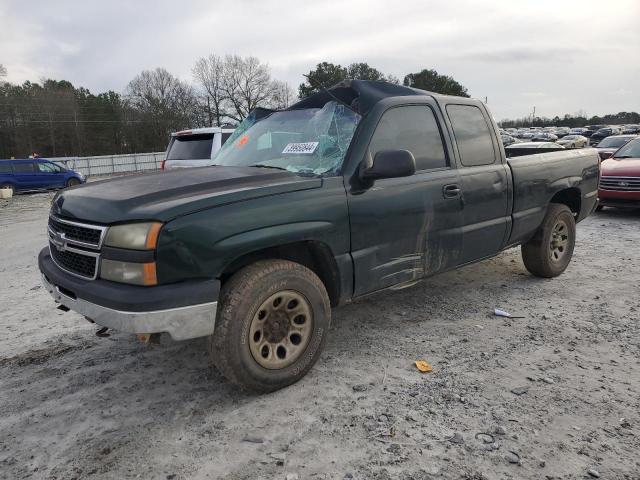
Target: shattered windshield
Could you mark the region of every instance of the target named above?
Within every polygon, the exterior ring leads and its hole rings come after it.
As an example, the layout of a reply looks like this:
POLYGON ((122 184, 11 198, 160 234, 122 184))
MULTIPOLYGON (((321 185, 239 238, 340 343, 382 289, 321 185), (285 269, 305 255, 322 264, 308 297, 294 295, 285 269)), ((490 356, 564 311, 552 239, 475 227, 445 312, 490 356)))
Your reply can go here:
POLYGON ((321 108, 280 111, 274 112, 257 121, 255 115, 251 115, 241 123, 213 160, 213 165, 230 166, 252 166, 283 169, 297 174, 320 176, 335 174, 339 170, 361 116, 341 104, 331 100, 321 108))

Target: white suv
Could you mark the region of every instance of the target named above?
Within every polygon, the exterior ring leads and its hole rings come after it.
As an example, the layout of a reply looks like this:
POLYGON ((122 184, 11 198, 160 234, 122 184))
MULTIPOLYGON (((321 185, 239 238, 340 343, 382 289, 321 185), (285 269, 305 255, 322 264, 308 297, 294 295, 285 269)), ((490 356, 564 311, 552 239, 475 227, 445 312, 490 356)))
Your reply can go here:
POLYGON ((177 168, 190 167, 207 166, 212 164, 212 159, 235 130, 231 128, 211 127, 180 131, 172 133, 164 161, 162 162, 161 169, 165 170, 177 168))

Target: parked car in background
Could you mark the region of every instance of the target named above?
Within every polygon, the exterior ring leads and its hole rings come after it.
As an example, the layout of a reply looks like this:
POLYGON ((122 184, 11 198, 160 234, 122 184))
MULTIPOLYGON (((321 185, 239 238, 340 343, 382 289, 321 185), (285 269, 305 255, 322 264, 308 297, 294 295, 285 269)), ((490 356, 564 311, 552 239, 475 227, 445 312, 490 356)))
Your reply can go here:
POLYGON ((555 142, 560 145, 566 148, 583 148, 589 145, 589 139, 581 135, 566 135, 555 142))
POLYGON ((589 129, 582 127, 576 127, 578 128, 574 128, 570 129, 569 134, 572 135, 581 135, 585 136, 582 134, 588 130, 589 129))
POLYGON ((555 129, 554 134, 559 138, 561 138, 565 136, 570 134, 571 129, 568 127, 559 127, 555 129))
POLYGON ((510 135, 506 134, 502 134, 501 136, 501 140, 503 144, 505 147, 520 142, 518 139, 510 135))
POLYGON ((604 139, 610 136, 619 134, 619 130, 609 127, 605 128, 602 128, 597 131, 589 138, 589 142, 591 146, 596 146, 604 139))
POLYGON ((85 177, 80 173, 64 168, 57 164, 45 159, 23 159, 19 160, 0 160, 0 188, 5 189, 9 189, 15 192, 33 191, 51 189, 56 189, 69 187, 85 183, 85 177))
POLYGON ((618 149, 626 144, 630 141, 638 137, 637 135, 614 135, 606 138, 599 143, 596 148, 601 159, 606 159, 611 157, 618 149))
POLYGON ((640 125, 626 125, 622 130, 622 134, 640 134, 640 125))
POLYGON ((627 143, 614 153, 611 158, 601 161, 601 175, 598 193, 600 209, 604 206, 640 208, 640 138, 635 138, 627 143))
POLYGON ((214 157, 234 131, 234 128, 211 127, 180 131, 171 134, 171 138, 168 146, 165 160, 161 163, 161 170, 167 170, 177 168, 207 166, 212 165, 214 157))
POLYGON ((531 141, 536 142, 554 142, 559 139, 557 138, 559 137, 554 134, 546 132, 536 132, 531 139, 531 141))

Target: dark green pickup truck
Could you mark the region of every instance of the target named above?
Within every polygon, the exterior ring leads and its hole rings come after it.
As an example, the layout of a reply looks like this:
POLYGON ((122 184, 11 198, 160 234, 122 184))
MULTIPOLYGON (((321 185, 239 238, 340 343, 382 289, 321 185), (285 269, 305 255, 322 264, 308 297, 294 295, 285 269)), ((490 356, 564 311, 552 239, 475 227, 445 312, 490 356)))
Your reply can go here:
POLYGON ((271 391, 290 384, 304 376, 318 359, 329 332, 331 308, 378 290, 407 286, 428 276, 490 257, 507 248, 521 245, 525 265, 534 276, 555 277, 568 266, 574 248, 576 224, 595 209, 599 171, 598 154, 592 149, 560 151, 507 159, 494 122, 484 104, 476 100, 445 96, 386 83, 351 80, 306 98, 285 111, 256 110, 241 124, 213 161, 214 166, 108 180, 67 189, 54 197, 48 226, 49 244, 38 256, 45 286, 62 309, 72 309, 99 325, 145 337, 167 331, 175 340, 208 336, 212 362, 234 383, 260 391, 271 391))

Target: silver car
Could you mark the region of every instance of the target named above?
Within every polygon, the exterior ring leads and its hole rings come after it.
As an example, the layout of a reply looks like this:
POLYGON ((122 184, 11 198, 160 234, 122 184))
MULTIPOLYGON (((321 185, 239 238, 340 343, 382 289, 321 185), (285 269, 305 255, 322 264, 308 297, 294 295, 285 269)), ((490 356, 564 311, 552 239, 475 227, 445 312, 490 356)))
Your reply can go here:
POLYGON ((575 135, 567 135, 556 141, 556 143, 560 144, 566 148, 583 148, 588 146, 589 142, 588 138, 581 135, 575 135))
POLYGON ((235 130, 232 128, 211 127, 180 131, 171 134, 171 138, 168 146, 165 159, 162 163, 161 169, 165 170, 188 167, 195 167, 212 165, 212 160, 221 147, 232 134, 235 130))

